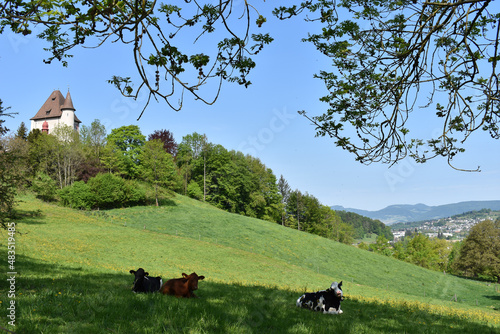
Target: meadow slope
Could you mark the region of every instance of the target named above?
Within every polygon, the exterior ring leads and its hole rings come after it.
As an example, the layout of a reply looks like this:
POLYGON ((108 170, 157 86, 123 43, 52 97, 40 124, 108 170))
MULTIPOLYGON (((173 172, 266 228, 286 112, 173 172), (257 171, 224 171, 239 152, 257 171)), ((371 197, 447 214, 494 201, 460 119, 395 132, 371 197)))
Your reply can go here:
MULTIPOLYGON (((255 333, 265 332, 288 333, 329 333, 334 328, 344 333, 500 333, 500 293, 497 285, 463 279, 427 270, 402 262, 271 223, 228 213, 191 199, 178 195, 162 207, 138 207, 95 212, 77 211, 42 202, 26 194, 19 206, 20 215, 16 221, 16 327, 9 326, 3 315, 0 326, 23 333, 255 333), (182 272, 196 272, 207 277, 200 285, 199 300, 181 300, 159 295, 135 295, 130 292, 133 277, 127 271, 143 266, 152 276, 179 277, 182 272), (295 308, 295 301, 302 292, 327 288, 333 280, 344 282, 344 292, 347 298, 342 306, 344 314, 332 317, 295 308)), ((1 306, 8 306, 7 286, 1 286, 1 306)), ((0 245, 7 245, 7 231, 2 231, 0 245)), ((1 247, 2 257, 7 260, 6 247, 1 247)))

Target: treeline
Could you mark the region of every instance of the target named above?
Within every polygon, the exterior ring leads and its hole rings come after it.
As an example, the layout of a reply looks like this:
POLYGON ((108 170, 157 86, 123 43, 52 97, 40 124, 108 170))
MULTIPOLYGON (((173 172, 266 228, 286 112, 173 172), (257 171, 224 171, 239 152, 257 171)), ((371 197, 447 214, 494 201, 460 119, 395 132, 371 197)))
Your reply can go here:
POLYGON ((9 163, 10 174, 17 175, 16 186, 33 190, 44 201, 57 201, 63 205, 79 209, 104 209, 142 204, 160 204, 175 192, 206 202, 226 211, 265 220, 348 244, 352 243, 357 236, 366 233, 384 233, 382 227, 363 232, 360 227, 343 221, 330 207, 321 204, 313 195, 296 190, 292 190, 282 175, 279 179, 257 158, 212 143, 203 135, 196 133, 185 136, 178 145, 169 130, 157 130, 147 137, 142 134, 138 126, 133 125, 112 129, 109 135, 98 119, 89 126, 82 126, 79 134, 70 127, 62 126, 56 128, 49 135, 38 130, 28 132, 23 122, 15 135, 2 140, 4 151, 13 159, 9 163))
POLYGON ((366 236, 370 234, 375 234, 379 236, 383 236, 389 240, 393 240, 394 237, 392 233, 391 228, 383 223, 379 220, 375 220, 352 212, 342 211, 336 211, 337 215, 339 215, 342 221, 347 223, 353 226, 354 230, 354 237, 357 239, 362 239, 366 236))
POLYGON ((490 280, 500 283, 500 218, 494 222, 488 219, 473 226, 467 238, 459 242, 451 242, 438 238, 432 238, 420 233, 409 233, 399 241, 391 243, 383 236, 377 237, 376 243, 369 245, 362 243, 358 247, 429 269, 459 275, 490 280))

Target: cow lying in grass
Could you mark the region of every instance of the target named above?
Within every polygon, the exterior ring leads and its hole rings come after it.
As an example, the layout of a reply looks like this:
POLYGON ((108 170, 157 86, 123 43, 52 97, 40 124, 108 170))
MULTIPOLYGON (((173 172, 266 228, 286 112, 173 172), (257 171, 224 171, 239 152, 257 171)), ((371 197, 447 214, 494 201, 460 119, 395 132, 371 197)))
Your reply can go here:
POLYGON ((166 282, 161 289, 161 293, 171 295, 178 297, 191 298, 199 298, 192 292, 198 289, 198 281, 204 279, 204 276, 199 276, 194 272, 189 275, 182 273, 182 278, 171 279, 166 282))
POLYGON ((310 293, 305 293, 297 300, 296 305, 299 307, 306 308, 314 311, 318 311, 322 312, 326 314, 342 314, 343 312, 340 308, 340 302, 344 300, 343 293, 341 288, 342 284, 342 280, 340 283, 334 282, 330 285, 332 286, 326 290, 310 293))
POLYGON ((143 268, 140 268, 136 271, 130 269, 130 273, 135 275, 134 283, 132 290, 135 293, 139 292, 140 293, 146 293, 159 291, 163 283, 161 277, 148 277, 149 273, 145 272, 143 268))

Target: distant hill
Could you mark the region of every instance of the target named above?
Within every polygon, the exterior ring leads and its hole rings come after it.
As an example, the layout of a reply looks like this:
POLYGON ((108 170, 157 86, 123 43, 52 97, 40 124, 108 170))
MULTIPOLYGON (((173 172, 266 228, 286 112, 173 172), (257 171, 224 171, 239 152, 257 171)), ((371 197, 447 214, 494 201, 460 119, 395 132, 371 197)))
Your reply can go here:
POLYGON ((354 239, 360 239, 364 238, 368 234, 372 234, 372 233, 383 236, 389 240, 393 240, 394 237, 392 233, 391 228, 387 226, 379 220, 375 220, 365 216, 352 212, 338 210, 337 213, 340 217, 343 222, 353 226, 354 230, 354 239))
POLYGON ((377 219, 388 225, 400 222, 409 222, 443 218, 471 211, 477 211, 483 209, 500 210, 500 200, 496 200, 492 201, 469 201, 437 206, 429 206, 424 204, 406 205, 392 205, 377 211, 371 211, 349 208, 345 208, 341 206, 332 206, 332 210, 353 212, 373 219, 377 219))

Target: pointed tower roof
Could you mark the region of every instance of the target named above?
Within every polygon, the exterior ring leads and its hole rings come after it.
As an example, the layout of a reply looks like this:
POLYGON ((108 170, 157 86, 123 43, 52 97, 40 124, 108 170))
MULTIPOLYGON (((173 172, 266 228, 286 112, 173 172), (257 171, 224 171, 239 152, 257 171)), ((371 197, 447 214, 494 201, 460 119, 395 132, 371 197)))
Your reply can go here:
MULTIPOLYGON (((29 120, 37 120, 53 118, 62 117, 62 110, 69 109, 75 111, 69 91, 68 91, 66 99, 63 97, 62 93, 58 90, 54 90, 36 114, 36 115, 29 120)), ((75 122, 81 123, 81 121, 75 116, 75 122)))
POLYGON ((64 103, 61 108, 62 109, 70 109, 74 111, 75 111, 75 107, 74 109, 73 105, 69 90, 68 91, 68 92, 65 99, 64 103))

